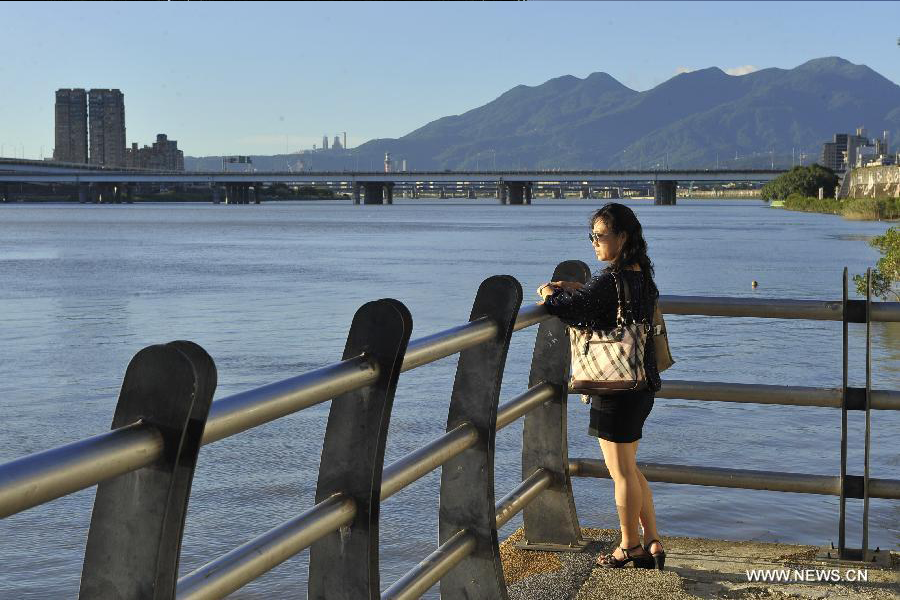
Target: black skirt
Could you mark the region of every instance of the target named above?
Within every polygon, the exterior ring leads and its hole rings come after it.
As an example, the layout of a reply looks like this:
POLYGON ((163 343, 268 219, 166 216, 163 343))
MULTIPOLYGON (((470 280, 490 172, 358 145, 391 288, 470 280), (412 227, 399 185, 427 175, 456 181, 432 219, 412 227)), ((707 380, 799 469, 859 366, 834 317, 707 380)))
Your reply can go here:
POLYGON ((646 389, 607 396, 592 396, 590 415, 589 435, 617 443, 629 443, 641 439, 643 424, 652 409, 654 402, 654 392, 646 389))

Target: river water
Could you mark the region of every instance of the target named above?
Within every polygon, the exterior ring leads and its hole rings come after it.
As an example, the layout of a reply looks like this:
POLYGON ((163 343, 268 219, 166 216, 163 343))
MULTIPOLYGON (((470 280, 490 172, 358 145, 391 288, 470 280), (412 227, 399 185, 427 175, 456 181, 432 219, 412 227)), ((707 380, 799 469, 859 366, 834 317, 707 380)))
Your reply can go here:
MULTIPOLYGON (((492 274, 510 274, 522 283, 526 303, 562 259, 580 259, 596 266, 587 237, 587 218, 597 201, 539 201, 533 206, 506 206, 481 201, 399 201, 393 206, 354 206, 346 202, 304 202, 238 206, 212 205, 4 205, 0 211, 0 463, 107 430, 126 365, 143 346, 184 338, 201 344, 217 361, 219 398, 339 360, 351 318, 361 303, 384 296, 399 299, 412 311, 415 339, 466 322, 478 283, 492 274)), ((879 256, 864 241, 887 230, 887 224, 770 209, 758 201, 680 201, 676 208, 631 202, 643 224, 662 294, 839 300, 842 267, 861 273, 879 256)), ((191 497, 181 561, 182 575, 312 506, 327 403, 202 448, 191 497)), ((839 471, 840 411, 829 409, 659 399, 644 428, 639 461, 836 475, 839 471)), ((841 324, 833 322, 668 316, 675 366, 664 375, 672 379, 835 387, 841 382, 841 324)), ((652 483, 662 534, 822 544, 837 540, 837 497, 652 483)), ((0 522, 0 599, 75 597, 94 492, 91 488, 0 522)), ((381 523, 382 590, 395 581, 436 547, 439 473, 434 472, 383 503, 381 523)), ((456 363, 451 357, 400 376, 385 460, 387 464, 442 434, 456 363)), ((301 553, 235 594, 235 598, 305 597, 308 553, 301 553)), ((873 324, 874 388, 900 389, 900 324, 873 324)), ((575 479, 576 502, 582 526, 616 527, 612 487, 608 480, 575 479)), ((900 478, 896 439, 900 414, 873 411, 872 477, 900 478)), ((521 420, 497 434, 496 497, 500 498, 520 481, 521 420)), ((500 402, 525 391, 535 327, 513 335, 500 402)), ((871 500, 870 545, 895 548, 900 540, 900 502, 871 500)), ((569 407, 569 455, 600 458, 596 440, 587 436, 587 409, 572 397, 569 407)), ((851 385, 864 385, 864 324, 851 326, 851 385)), ((850 474, 862 473, 863 415, 850 413, 850 474)), ((860 546, 861 500, 848 500, 848 546, 860 546)), ((501 530, 502 538, 522 523, 520 515, 501 530)))

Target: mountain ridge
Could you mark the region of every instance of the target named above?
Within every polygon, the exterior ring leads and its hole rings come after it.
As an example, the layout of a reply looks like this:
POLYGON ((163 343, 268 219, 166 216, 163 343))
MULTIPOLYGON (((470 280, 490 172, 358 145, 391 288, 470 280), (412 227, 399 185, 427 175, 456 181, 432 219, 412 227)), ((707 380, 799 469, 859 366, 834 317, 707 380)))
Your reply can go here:
POLYGON ((900 87, 868 67, 835 56, 812 59, 791 69, 767 68, 741 75, 730 75, 717 66, 681 73, 643 92, 634 91, 601 70, 582 78, 564 74, 534 86, 517 85, 483 105, 464 112, 435 119, 398 138, 374 139, 342 155, 324 152, 303 155, 306 169, 354 169, 354 165, 381 165, 387 151, 398 161, 405 159, 410 169, 539 168, 646 168, 660 163, 671 167, 768 166, 776 155, 783 161, 794 153, 806 152, 809 162, 817 159, 823 143, 831 140, 834 133, 852 131, 865 125, 874 137, 887 129, 893 148, 900 139, 900 87))

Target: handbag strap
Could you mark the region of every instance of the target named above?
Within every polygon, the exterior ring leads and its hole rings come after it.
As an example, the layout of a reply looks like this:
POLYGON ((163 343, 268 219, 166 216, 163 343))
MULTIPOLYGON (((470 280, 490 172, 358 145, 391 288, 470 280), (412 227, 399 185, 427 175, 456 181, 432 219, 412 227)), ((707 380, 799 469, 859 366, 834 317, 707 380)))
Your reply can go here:
MULTIPOLYGON (((617 272, 611 271, 616 285, 618 305, 617 310, 617 324, 624 324, 624 303, 629 303, 629 309, 631 312, 634 322, 637 323, 636 315, 631 302, 632 298, 631 294, 630 285, 625 281, 620 282, 617 272)), ((639 271, 642 275, 642 290, 649 296, 649 286, 646 273, 639 271)), ((645 315, 641 322, 645 324, 652 323, 652 311, 649 322, 645 315)), ((641 313, 645 312, 641 306, 641 313)))
POLYGON ((630 301, 631 298, 628 284, 622 285, 620 282, 619 277, 616 271, 611 271, 615 284, 617 296, 617 316, 616 318, 617 326, 624 326, 625 322, 624 315, 624 301, 630 301))

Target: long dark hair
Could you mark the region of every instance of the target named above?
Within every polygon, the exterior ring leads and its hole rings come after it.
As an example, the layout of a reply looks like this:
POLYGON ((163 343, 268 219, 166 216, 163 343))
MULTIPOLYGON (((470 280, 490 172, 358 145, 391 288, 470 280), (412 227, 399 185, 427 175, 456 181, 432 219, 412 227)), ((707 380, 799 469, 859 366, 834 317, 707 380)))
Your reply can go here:
POLYGON ((642 227, 633 211, 623 204, 610 202, 606 204, 592 214, 589 222, 592 229, 597 220, 602 220, 610 231, 616 234, 626 233, 626 240, 618 256, 607 267, 607 271, 618 271, 629 265, 638 264, 645 273, 649 274, 652 280, 654 273, 653 265, 647 253, 648 247, 643 235, 642 227))

